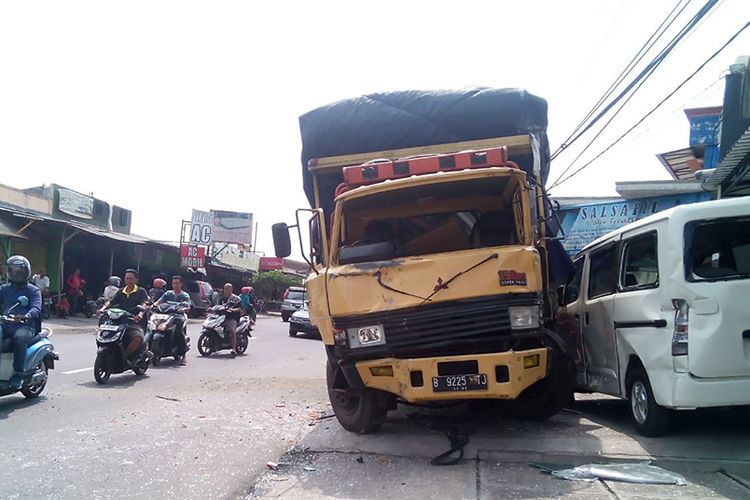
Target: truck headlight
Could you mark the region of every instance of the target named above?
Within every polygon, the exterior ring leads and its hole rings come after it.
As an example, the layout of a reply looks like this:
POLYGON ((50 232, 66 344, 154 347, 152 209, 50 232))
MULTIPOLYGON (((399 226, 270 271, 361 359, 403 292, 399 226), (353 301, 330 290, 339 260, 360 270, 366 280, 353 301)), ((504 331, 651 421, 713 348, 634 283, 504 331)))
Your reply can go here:
POLYGON ((533 306, 517 306, 509 307, 509 316, 511 329, 528 329, 537 328, 540 326, 539 317, 539 307, 535 305, 533 306))
POLYGON ((346 329, 349 342, 351 348, 355 348, 366 347, 385 344, 385 335, 383 325, 371 325, 360 327, 346 329))

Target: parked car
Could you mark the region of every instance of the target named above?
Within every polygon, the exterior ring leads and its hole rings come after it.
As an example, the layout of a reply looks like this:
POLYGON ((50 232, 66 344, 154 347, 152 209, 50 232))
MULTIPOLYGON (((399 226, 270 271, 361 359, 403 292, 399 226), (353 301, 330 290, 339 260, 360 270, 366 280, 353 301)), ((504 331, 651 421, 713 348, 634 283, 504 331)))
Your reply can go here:
POLYGON ((185 279, 185 288, 191 298, 193 305, 190 312, 191 316, 195 317, 204 315, 212 305, 211 301, 211 297, 214 291, 209 282, 192 279, 185 279))
POLYGON ((298 310, 301 309, 307 299, 306 291, 304 287, 291 287, 286 290, 281 307, 281 314, 283 322, 287 322, 293 313, 298 310))
POLYGON ((575 349, 577 364, 577 390, 584 392, 600 392, 628 399, 631 419, 639 433, 650 437, 667 432, 672 410, 750 405, 750 309, 746 300, 750 295, 750 203, 746 197, 679 206, 623 227, 588 245, 575 259, 576 272, 558 293, 561 307, 558 314, 558 331, 575 349))
POLYGON ((305 303, 302 308, 293 313, 290 318, 289 331, 289 337, 295 337, 299 333, 308 333, 320 336, 320 333, 316 326, 311 323, 309 316, 309 309, 305 303))

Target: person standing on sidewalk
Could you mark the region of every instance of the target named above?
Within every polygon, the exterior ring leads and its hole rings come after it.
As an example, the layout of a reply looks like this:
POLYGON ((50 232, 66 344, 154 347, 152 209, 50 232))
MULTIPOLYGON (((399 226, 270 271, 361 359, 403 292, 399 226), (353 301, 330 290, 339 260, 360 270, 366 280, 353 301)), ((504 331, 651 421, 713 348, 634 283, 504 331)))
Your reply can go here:
POLYGON ((79 311, 79 299, 83 293, 83 288, 85 284, 85 280, 81 278, 81 272, 79 268, 76 268, 73 274, 67 279, 67 292, 70 304, 70 315, 74 317, 79 311))

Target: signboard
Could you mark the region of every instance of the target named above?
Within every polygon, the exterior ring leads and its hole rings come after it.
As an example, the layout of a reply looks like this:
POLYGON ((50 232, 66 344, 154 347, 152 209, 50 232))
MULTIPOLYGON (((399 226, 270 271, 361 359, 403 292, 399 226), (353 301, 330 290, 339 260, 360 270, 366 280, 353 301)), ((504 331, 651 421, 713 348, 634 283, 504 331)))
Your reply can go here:
POLYGON ((180 268, 191 268, 196 269, 205 267, 205 248, 197 246, 182 244, 180 250, 180 268))
POLYGON ((189 242, 194 245, 210 245, 212 241, 212 230, 213 218, 211 213, 193 209, 190 228, 189 242))
POLYGON ((59 211, 78 218, 89 219, 93 219, 94 199, 76 192, 67 189, 59 188, 58 191, 58 207, 59 211))
POLYGON ((571 255, 575 255, 587 245, 602 236, 625 225, 661 211, 683 204, 688 204, 710 200, 710 193, 706 192, 637 199, 613 203, 598 203, 566 207, 560 210, 559 215, 564 233, 563 247, 571 255))
POLYGON ((277 257, 260 257, 260 271, 279 270, 283 270, 283 258, 277 257))
POLYGON ((252 245, 252 236, 253 214, 227 211, 211 210, 212 222, 212 241, 216 242, 235 243, 248 245, 252 245))
POLYGON ((257 272, 259 268, 259 256, 253 252, 238 248, 232 245, 218 244, 213 244, 212 264, 221 264, 239 269, 250 271, 257 272))

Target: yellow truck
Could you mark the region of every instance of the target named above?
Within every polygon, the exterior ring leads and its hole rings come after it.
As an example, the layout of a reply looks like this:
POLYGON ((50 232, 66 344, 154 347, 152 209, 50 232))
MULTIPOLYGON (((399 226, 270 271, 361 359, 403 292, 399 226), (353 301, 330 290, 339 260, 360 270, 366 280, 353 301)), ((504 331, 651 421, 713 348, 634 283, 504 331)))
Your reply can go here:
POLYGON ((550 328, 554 316, 549 247, 554 240, 546 236, 550 214, 542 186, 542 172, 548 164, 546 141, 546 102, 523 91, 485 89, 484 104, 472 101, 476 94, 453 101, 454 92, 395 95, 399 111, 410 106, 423 110, 420 120, 446 120, 446 108, 454 125, 451 134, 432 132, 423 137, 419 126, 400 116, 362 117, 361 101, 340 102, 301 118, 303 134, 303 172, 312 209, 298 209, 296 225, 274 224, 273 231, 277 257, 291 255, 290 228, 296 227, 312 272, 306 282, 311 320, 319 328, 327 353, 326 375, 331 404, 340 424, 355 433, 375 432, 398 402, 427 404, 455 399, 494 404, 518 418, 544 419, 559 411, 571 396, 575 369, 568 347, 550 328), (344 151, 349 154, 311 157, 318 151, 344 151), (471 126, 470 118, 485 122, 481 130, 471 126), (487 136, 497 132, 527 132, 511 135, 487 136), (394 149, 374 148, 402 144, 408 146, 394 149), (470 139, 445 143, 450 137, 470 139))

